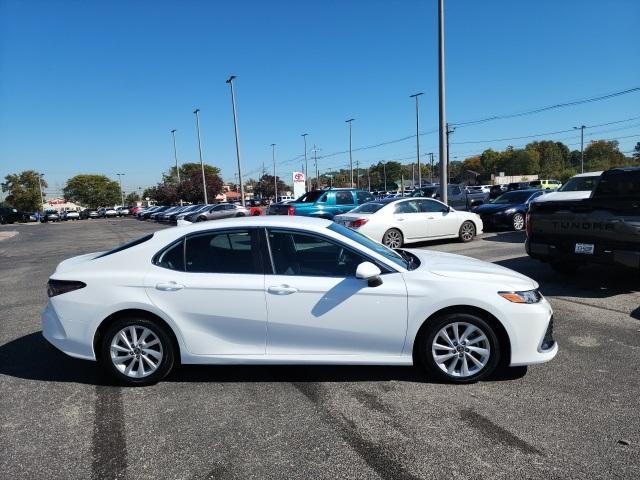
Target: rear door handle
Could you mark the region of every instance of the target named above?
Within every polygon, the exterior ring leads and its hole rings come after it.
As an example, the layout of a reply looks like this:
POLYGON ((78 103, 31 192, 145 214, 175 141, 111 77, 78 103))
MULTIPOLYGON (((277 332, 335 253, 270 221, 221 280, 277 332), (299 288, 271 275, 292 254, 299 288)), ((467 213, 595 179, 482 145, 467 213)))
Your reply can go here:
POLYGON ((289 295, 297 292, 298 290, 297 288, 286 285, 280 285, 278 286, 272 286, 268 287, 268 292, 272 294, 281 295, 289 295))
POLYGON ((156 284, 156 289, 163 291, 175 291, 180 290, 184 288, 184 285, 176 283, 177 282, 169 281, 171 282, 164 283, 160 283, 156 284))

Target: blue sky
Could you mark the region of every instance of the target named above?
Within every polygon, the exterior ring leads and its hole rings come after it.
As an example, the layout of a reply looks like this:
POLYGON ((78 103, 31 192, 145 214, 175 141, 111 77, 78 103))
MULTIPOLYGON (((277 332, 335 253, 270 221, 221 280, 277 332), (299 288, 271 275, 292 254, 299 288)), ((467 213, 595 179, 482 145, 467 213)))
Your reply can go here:
MULTIPOLYGON (((200 108, 205 161, 221 167, 224 178, 232 180, 235 172, 235 149, 229 90, 224 80, 235 74, 243 169, 255 178, 264 160, 271 169, 271 143, 277 143, 278 174, 287 177, 300 166, 303 143, 300 134, 307 131, 310 149, 316 143, 322 156, 348 148, 347 119, 353 117, 353 142, 355 148, 408 136, 414 132, 414 102, 408 95, 421 90, 421 131, 437 129, 437 5, 435 0, 249 1, 30 1, 0 0, 0 175, 29 168, 44 172, 54 195, 74 173, 124 173, 125 192, 157 182, 173 161, 170 130, 176 128, 180 160, 197 161, 194 108, 200 108)), ((637 0, 536 0, 506 1, 448 0, 446 4, 447 50, 447 114, 452 123, 600 95, 640 86, 638 23, 640 4, 637 0)), ((524 146, 528 139, 471 144, 458 142, 506 138, 568 129, 577 124, 593 125, 640 116, 640 91, 609 100, 457 129, 452 136, 451 157, 458 160, 489 147, 524 146)), ((621 149, 628 152, 640 138, 640 119, 585 131, 585 138, 620 138, 621 149)), ((379 160, 407 159, 415 153, 415 142, 411 139, 353 154, 363 167, 379 160)), ((320 159, 320 170, 347 165, 347 153, 320 159)), ((438 151, 436 134, 422 136, 423 152, 438 151)), ((572 132, 547 136, 579 147, 579 136, 572 132)))

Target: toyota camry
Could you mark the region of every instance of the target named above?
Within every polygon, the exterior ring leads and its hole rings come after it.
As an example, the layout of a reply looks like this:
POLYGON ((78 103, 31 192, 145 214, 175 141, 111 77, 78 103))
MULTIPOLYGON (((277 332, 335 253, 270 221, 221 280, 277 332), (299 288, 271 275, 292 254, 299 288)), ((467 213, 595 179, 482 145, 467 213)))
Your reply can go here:
POLYGON ((424 250, 390 249, 353 230, 327 220, 298 217, 262 216, 201 223, 158 231, 109 251, 82 255, 61 262, 48 282, 49 301, 42 315, 43 334, 50 343, 72 357, 98 361, 122 383, 141 386, 159 381, 178 364, 317 364, 420 365, 432 376, 455 383, 467 383, 487 377, 498 367, 534 364, 551 360, 559 349, 552 335, 553 311, 533 280, 504 267, 461 256, 424 250))

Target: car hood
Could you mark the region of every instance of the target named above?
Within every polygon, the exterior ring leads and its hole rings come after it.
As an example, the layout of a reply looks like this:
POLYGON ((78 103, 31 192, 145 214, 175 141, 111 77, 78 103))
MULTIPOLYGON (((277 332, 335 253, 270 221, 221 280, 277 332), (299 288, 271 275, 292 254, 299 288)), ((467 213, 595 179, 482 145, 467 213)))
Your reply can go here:
POLYGON ((569 201, 580 200, 585 199, 590 197, 592 191, 569 191, 565 192, 551 192, 536 198, 532 201, 538 203, 540 202, 553 201, 569 201))
POLYGON ((515 208, 519 206, 519 204, 496 204, 486 203, 488 204, 483 204, 476 207, 472 210, 474 213, 481 214, 485 214, 494 213, 507 210, 511 208, 515 208))
POLYGON ((419 270, 425 270, 436 275, 468 281, 475 281, 485 283, 493 283, 500 289, 518 291, 537 289, 539 285, 532 279, 513 270, 491 263, 460 255, 421 249, 408 249, 418 257, 421 263, 419 270))

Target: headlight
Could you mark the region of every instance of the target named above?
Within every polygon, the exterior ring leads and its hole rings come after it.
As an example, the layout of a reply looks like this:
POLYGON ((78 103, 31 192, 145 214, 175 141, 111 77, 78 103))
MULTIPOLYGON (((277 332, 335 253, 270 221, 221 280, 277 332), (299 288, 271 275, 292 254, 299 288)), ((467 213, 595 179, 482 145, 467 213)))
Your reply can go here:
POLYGON ((542 296, 538 290, 531 290, 527 291, 502 291, 497 293, 504 298, 511 302, 516 303, 522 303, 531 304, 540 302, 542 300, 542 296))

